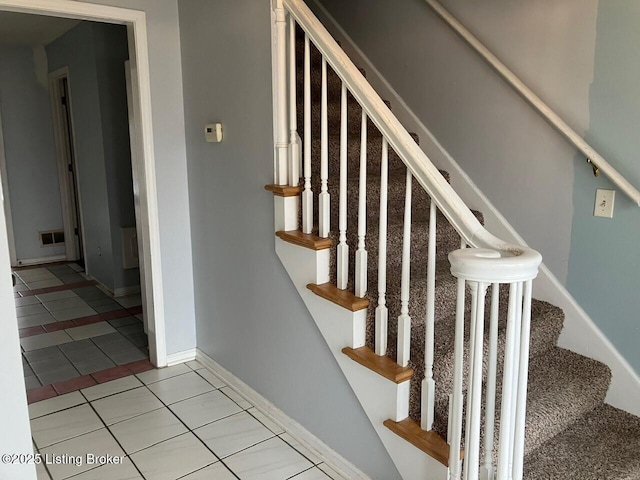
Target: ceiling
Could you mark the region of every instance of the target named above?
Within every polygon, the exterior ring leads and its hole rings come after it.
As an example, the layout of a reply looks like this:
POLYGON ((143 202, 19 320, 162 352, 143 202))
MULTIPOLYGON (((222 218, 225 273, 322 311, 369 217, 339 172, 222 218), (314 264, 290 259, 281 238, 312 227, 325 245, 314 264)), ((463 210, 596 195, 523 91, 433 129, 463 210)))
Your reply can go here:
POLYGON ((18 45, 29 46, 46 45, 62 35, 81 22, 79 20, 11 12, 4 11, 0 11, 0 45, 9 45, 14 46, 18 45))

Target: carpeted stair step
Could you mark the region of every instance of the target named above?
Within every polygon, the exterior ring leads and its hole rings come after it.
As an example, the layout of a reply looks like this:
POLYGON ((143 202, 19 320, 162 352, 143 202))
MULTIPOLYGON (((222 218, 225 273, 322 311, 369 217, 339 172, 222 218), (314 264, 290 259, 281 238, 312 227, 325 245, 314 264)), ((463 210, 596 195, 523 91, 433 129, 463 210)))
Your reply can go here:
MULTIPOLYGON (((603 403, 610 383, 611 373, 607 366, 597 361, 558 347, 550 348, 544 355, 533 358, 530 365, 527 401, 525 447, 525 455, 530 454, 551 438, 560 433, 577 420, 603 403)), ((498 387, 498 397, 503 391, 498 387)))
MULTIPOLYGON (((434 429, 441 434, 446 434, 448 418, 448 394, 452 392, 453 384, 455 322, 455 315, 436 321, 435 329, 434 378, 437 386, 436 391, 436 416, 434 429)), ((554 347, 562 329, 564 315, 562 310, 548 303, 533 299, 532 307, 530 353, 530 358, 536 357, 554 347)), ((498 376, 499 380, 502 371, 506 336, 507 297, 505 287, 501 291, 498 338, 498 376)), ((424 357, 424 325, 416 326, 415 337, 412 336, 412 355, 419 359, 424 357)), ((484 356, 483 379, 486 378, 488 362, 490 303, 487 300, 485 307, 484 356)), ((468 370, 468 350, 470 329, 468 316, 465 325, 465 345, 463 389, 466 389, 468 370)), ((419 420, 420 409, 417 400, 419 396, 419 385, 415 385, 414 396, 415 400, 411 404, 411 416, 419 420)), ((416 377, 422 379, 424 375, 424 366, 415 364, 416 377)), ((488 299, 492 290, 488 289, 488 299)), ((468 300, 465 305, 469 308, 468 300)))
POLYGON ((638 449, 640 434, 640 418, 606 404, 602 404, 578 419, 557 435, 546 442, 533 453, 525 457, 524 472, 524 480, 640 480, 640 456, 638 449))

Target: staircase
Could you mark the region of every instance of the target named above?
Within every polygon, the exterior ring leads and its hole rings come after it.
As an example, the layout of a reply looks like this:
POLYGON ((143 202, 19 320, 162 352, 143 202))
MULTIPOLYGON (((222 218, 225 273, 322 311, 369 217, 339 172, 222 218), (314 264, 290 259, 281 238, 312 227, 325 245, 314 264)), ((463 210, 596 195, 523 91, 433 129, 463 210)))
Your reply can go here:
MULTIPOLYGON (((306 165, 285 185, 268 185, 275 195, 277 251, 403 478, 461 478, 464 463, 464 479, 503 479, 624 480, 640 479, 640 419, 603 403, 612 376, 606 365, 556 346, 563 324, 563 311, 548 303, 530 298, 527 282, 480 281, 453 275, 451 265, 470 249, 458 250, 470 244, 414 178, 399 154, 387 146, 387 140, 351 94, 344 90, 342 79, 325 61, 313 42, 308 42, 308 79, 305 75, 305 31, 290 20, 279 19, 281 29, 285 20, 290 83, 298 95, 290 101, 289 120, 293 155, 286 160, 289 174, 305 147, 298 138, 311 140, 306 165), (308 222, 309 206, 299 198, 310 189, 313 193, 313 227, 308 222), (324 212, 320 197, 326 185, 331 207, 324 212), (310 113, 305 120, 305 85, 310 93, 310 113), (362 251, 366 250, 366 286, 363 290, 362 251), (518 446, 518 418, 524 428, 524 443, 518 446), (389 318, 385 326, 379 320, 381 305, 389 318), (505 411, 510 425, 500 430, 505 411), (318 224, 324 214, 331 228, 318 224), (464 400, 451 400, 459 389, 464 400), (409 342, 398 341, 398 335, 410 338, 409 342), (297 228, 307 222, 307 233, 297 228), (323 83, 327 101, 323 109, 323 83), (503 408, 503 400, 515 404, 503 408), (305 177, 300 186, 295 178, 305 177)), ((298 0, 285 1, 298 21, 311 15, 298 0)), ((480 223, 484 220, 481 212, 471 212, 480 223)), ((310 37, 318 34, 305 29, 310 37)))

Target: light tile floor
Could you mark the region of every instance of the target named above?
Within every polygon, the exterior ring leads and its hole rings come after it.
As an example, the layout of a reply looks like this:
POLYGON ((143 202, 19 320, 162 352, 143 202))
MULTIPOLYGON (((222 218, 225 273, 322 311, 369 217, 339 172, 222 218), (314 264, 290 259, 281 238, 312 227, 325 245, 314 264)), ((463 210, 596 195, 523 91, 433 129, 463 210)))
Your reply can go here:
POLYGON ((32 404, 29 408, 35 451, 48 461, 65 458, 66 462, 38 465, 38 480, 59 480, 70 478, 77 480, 152 480, 288 480, 342 480, 341 476, 212 373, 195 361, 159 370, 151 370, 32 404), (120 459, 121 464, 86 463, 89 454, 97 456, 111 455, 120 459))
POLYGON ((61 264, 16 270, 16 295, 24 295, 15 298, 16 310, 20 330, 26 390, 30 390, 68 380, 148 358, 147 340, 140 317, 137 313, 141 308, 141 298, 139 294, 112 299, 94 285, 88 285, 81 266, 74 264, 61 264), (34 292, 29 290, 43 288, 39 282, 54 282, 57 291, 48 292, 44 291, 34 292), (73 286, 82 281, 85 286, 73 286))

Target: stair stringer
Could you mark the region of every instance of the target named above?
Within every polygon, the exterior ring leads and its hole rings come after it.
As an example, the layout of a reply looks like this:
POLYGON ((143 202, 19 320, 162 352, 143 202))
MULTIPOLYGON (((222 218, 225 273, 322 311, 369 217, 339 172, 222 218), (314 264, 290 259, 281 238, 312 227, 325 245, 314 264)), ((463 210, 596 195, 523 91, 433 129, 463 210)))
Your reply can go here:
POLYGON ((295 245, 276 238, 276 252, 279 258, 320 331, 363 409, 403 479, 408 480, 447 480, 449 469, 433 458, 389 430, 383 423, 386 419, 400 420, 408 416, 409 381, 397 384, 358 364, 341 352, 344 347, 356 348, 364 345, 365 335, 366 310, 352 312, 318 296, 305 287, 310 283, 324 283, 329 281, 329 249, 316 251, 295 245))

